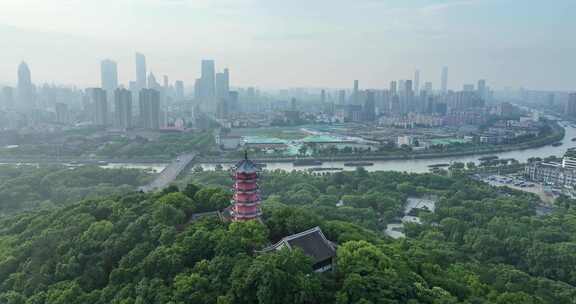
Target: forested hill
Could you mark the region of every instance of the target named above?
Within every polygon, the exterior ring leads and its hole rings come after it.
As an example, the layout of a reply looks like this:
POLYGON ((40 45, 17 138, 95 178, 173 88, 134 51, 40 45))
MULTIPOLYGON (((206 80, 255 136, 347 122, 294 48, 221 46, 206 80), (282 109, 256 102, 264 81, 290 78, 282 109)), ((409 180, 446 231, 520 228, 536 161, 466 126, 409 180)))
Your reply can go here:
POLYGON ((553 215, 537 216, 535 210, 536 200, 533 196, 495 189, 467 179, 382 172, 370 173, 360 170, 326 177, 313 177, 297 173, 268 173, 262 181, 265 197, 263 222, 225 223, 214 217, 192 222, 188 220, 192 214, 221 208, 229 202, 228 188, 207 185, 228 185, 223 173, 203 173, 195 180, 206 185, 201 188, 190 184, 181 191, 172 187, 162 192, 151 194, 134 193, 101 199, 85 200, 62 208, 18 214, 0 220, 0 303, 16 304, 133 303, 411 303, 522 303, 576 303, 576 210, 570 201, 564 199, 553 215), (338 244, 335 272, 319 274, 312 271, 311 260, 298 250, 256 255, 254 252, 287 235, 302 231, 319 225, 328 239, 338 244), (423 224, 406 226, 407 239, 392 240, 381 232, 386 223, 401 215, 403 204, 407 196, 436 195, 439 199, 434 213, 420 213, 423 224))

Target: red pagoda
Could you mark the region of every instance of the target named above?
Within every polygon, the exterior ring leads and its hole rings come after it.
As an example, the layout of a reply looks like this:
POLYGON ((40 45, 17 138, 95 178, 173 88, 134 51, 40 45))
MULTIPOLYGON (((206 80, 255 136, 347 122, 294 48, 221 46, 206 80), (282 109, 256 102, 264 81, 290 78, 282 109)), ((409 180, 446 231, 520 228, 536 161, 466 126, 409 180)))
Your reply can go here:
POLYGON ((233 189, 234 193, 233 198, 233 204, 231 212, 233 221, 246 221, 256 219, 258 219, 262 213, 260 208, 261 200, 260 192, 258 183, 259 175, 259 167, 252 161, 248 159, 247 151, 245 154, 245 159, 237 163, 234 169, 233 177, 235 181, 233 189))

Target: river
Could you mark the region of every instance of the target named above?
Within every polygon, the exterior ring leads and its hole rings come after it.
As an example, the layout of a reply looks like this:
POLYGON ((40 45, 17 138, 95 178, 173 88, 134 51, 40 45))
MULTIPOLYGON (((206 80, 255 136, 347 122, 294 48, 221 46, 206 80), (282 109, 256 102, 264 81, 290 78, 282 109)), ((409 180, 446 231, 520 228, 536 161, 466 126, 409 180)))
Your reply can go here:
MULTIPOLYGON (((375 165, 364 167, 368 171, 396 171, 412 173, 424 173, 429 172, 429 165, 456 162, 473 162, 478 163, 479 157, 495 155, 503 159, 515 159, 521 162, 526 162, 528 158, 535 157, 562 156, 569 147, 576 147, 576 142, 572 142, 571 139, 576 137, 576 128, 564 122, 560 123, 565 129, 565 135, 561 146, 554 146, 550 145, 537 148, 489 154, 450 157, 429 159, 399 160, 371 161, 375 165)), ((345 161, 327 161, 319 166, 302 166, 294 167, 292 163, 288 162, 274 162, 266 163, 266 170, 274 170, 278 169, 287 171, 302 170, 306 170, 310 168, 341 168, 348 171, 355 170, 355 167, 344 166, 345 161)), ((125 168, 148 169, 159 174, 169 164, 123 163, 111 163, 100 167, 109 168, 125 168)), ((215 164, 200 164, 204 170, 215 170, 215 164)), ((232 164, 223 164, 223 169, 228 169, 232 164)))
MULTIPOLYGON (((554 146, 550 145, 537 148, 482 155, 473 155, 429 159, 401 160, 371 161, 375 165, 364 167, 368 171, 398 171, 412 173, 424 173, 429 172, 429 165, 456 162, 472 162, 479 163, 478 158, 485 156, 490 156, 495 155, 502 159, 515 159, 521 162, 525 162, 532 157, 539 157, 543 158, 553 155, 558 156, 562 156, 569 147, 576 147, 576 143, 570 140, 576 136, 576 128, 561 122, 565 129, 565 135, 561 146, 554 146)), ((341 168, 345 170, 355 170, 355 168, 344 166, 345 161, 326 161, 320 166, 312 166, 294 167, 292 163, 282 162, 278 162, 266 163, 266 170, 274 170, 279 169, 288 171, 299 170, 306 170, 310 168, 341 168)), ((208 170, 214 170, 215 164, 202 164, 203 169, 208 170)), ((231 164, 223 164, 223 169, 228 169, 231 164)))

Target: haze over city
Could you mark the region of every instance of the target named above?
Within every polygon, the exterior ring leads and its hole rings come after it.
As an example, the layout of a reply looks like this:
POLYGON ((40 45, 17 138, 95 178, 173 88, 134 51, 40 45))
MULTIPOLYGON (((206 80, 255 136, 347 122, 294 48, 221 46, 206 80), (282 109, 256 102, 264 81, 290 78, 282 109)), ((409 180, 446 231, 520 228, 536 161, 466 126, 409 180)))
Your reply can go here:
POLYGON ((0 304, 576 304, 576 0, 5 0, 0 0, 0 304))
POLYGON ((20 61, 27 61, 33 73, 33 81, 90 87, 99 85, 99 61, 108 58, 118 61, 119 82, 126 85, 135 78, 133 56, 136 51, 146 54, 150 71, 192 84, 200 72, 200 59, 215 59, 221 67, 230 67, 234 74, 234 85, 267 88, 312 87, 340 88, 349 87, 352 79, 360 79, 364 88, 383 88, 392 80, 412 77, 415 69, 420 69, 422 80, 439 83, 441 66, 449 66, 451 77, 449 87, 453 89, 480 78, 489 79, 495 89, 507 87, 549 90, 570 90, 574 83, 576 41, 573 37, 575 1, 559 0, 552 3, 540 1, 482 0, 428 1, 329 0, 309 1, 211 0, 105 0, 101 1, 57 0, 3 0, 0 4, 0 30, 2 55, 0 59, 0 83, 11 85, 16 83, 15 72, 20 61))

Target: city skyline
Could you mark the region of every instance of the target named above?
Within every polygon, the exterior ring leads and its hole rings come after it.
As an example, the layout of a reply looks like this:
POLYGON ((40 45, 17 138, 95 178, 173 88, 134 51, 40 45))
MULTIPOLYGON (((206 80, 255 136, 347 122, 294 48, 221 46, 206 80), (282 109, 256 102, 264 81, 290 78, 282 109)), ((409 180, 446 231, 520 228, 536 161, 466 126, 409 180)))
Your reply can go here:
POLYGON ((531 89, 567 90, 573 89, 575 63, 571 55, 576 47, 576 42, 569 38, 574 21, 566 12, 573 11, 574 1, 557 1, 553 6, 540 3, 523 3, 521 9, 514 9, 516 1, 409 1, 403 2, 359 0, 352 3, 341 1, 316 1, 308 11, 300 0, 282 4, 243 0, 160 1, 103 1, 88 5, 70 1, 46 4, 35 0, 7 0, 0 4, 0 9, 7 13, 0 17, 0 32, 3 37, 3 58, 0 62, 0 83, 15 84, 13 72, 19 61, 26 61, 34 71, 34 81, 91 87, 98 84, 98 62, 108 57, 118 63, 119 82, 127 85, 129 80, 135 79, 134 52, 146 54, 148 68, 158 75, 170 75, 170 79, 181 79, 189 86, 198 77, 201 59, 210 58, 235 71, 235 83, 240 86, 255 86, 263 88, 308 87, 348 87, 349 79, 359 79, 368 87, 384 87, 393 79, 411 79, 416 69, 421 71, 421 84, 430 81, 439 87, 441 66, 451 67, 449 87, 453 89, 480 79, 490 79, 495 88, 524 87, 531 89), (101 11, 114 11, 98 29, 91 20, 101 11), (115 20, 124 13, 127 20, 120 26, 115 20), (71 12, 75 13, 74 18, 54 18, 71 12), (270 71, 281 71, 270 78, 270 71), (46 27, 45 19, 54 20, 46 27), (160 44, 157 37, 164 38, 160 44), (86 22, 80 23, 82 16, 86 22))

